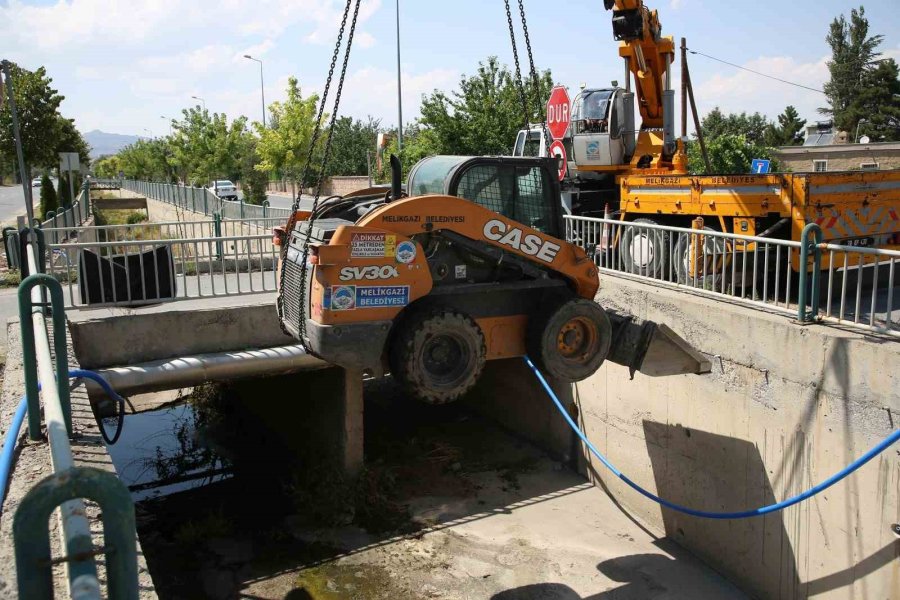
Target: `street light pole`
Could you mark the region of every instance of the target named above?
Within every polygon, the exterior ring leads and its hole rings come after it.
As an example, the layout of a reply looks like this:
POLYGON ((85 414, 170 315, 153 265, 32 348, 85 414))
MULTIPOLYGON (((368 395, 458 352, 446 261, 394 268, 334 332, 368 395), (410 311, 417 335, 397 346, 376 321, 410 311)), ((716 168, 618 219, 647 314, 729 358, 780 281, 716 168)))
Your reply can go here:
POLYGON ((396 20, 397 42, 397 82, 398 104, 398 152, 402 151, 403 141, 403 129, 402 106, 401 73, 400 35, 400 23, 399 0, 396 0, 396 20))
POLYGON ((206 108, 205 99, 202 98, 197 96, 192 96, 192 99, 199 100, 202 104, 203 110, 206 111, 206 108))
POLYGON ((266 114, 265 105, 264 90, 263 67, 263 62, 259 59, 257 59, 249 55, 244 55, 244 58, 254 61, 259 63, 260 69, 260 82, 261 88, 262 110, 262 120, 263 128, 267 127, 266 126, 266 114))

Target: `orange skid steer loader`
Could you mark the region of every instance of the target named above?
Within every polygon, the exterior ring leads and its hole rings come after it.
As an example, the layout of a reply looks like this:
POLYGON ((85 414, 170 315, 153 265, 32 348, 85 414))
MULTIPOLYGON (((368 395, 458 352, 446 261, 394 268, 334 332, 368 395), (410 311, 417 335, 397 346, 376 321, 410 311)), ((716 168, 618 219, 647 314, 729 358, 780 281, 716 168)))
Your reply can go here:
POLYGON ((474 386, 487 360, 529 355, 547 375, 574 383, 593 374, 606 358, 650 375, 707 372, 710 363, 665 326, 606 311, 593 300, 599 286, 598 268, 580 247, 562 240, 564 230, 556 165, 552 158, 528 158, 434 156, 418 163, 410 173, 406 196, 400 185, 399 162, 392 157, 393 181, 390 191, 328 198, 311 214, 300 213, 290 232, 281 231, 275 242, 283 245, 278 305, 282 325, 313 354, 338 366, 379 375, 389 371, 411 394, 431 404, 454 401, 474 386))

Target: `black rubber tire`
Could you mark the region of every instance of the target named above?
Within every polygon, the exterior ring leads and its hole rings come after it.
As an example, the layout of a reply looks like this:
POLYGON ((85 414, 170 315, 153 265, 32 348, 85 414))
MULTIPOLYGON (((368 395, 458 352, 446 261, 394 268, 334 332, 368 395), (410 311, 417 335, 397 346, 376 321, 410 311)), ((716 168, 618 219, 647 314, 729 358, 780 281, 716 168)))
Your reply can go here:
MULTIPOLYGON (((691 235, 684 233, 679 234, 674 246, 672 259, 673 263, 673 270, 677 283, 685 285, 693 285, 696 279, 697 287, 705 288, 712 284, 713 280, 719 281, 717 277, 727 275, 727 273, 713 277, 713 256, 720 262, 726 254, 724 242, 719 238, 706 237, 703 250, 704 256, 700 258, 701 269, 704 259, 707 264, 707 275, 705 281, 702 274, 698 274, 695 279, 689 275, 689 258, 691 235)), ((704 231, 717 231, 705 225, 704 231)), ((721 283, 716 286, 717 290, 721 283)))
POLYGON ((609 353, 612 336, 612 327, 608 316, 603 308, 595 302, 581 298, 575 298, 557 303, 552 309, 532 317, 529 321, 526 344, 529 356, 541 370, 545 374, 566 382, 580 381, 592 375, 601 365, 609 353), (574 332, 577 340, 578 347, 566 346, 570 351, 565 351, 563 341, 567 331, 574 332), (580 338, 588 337, 584 344, 580 344, 580 338), (578 330, 589 335, 579 337, 578 330), (593 328, 593 334, 588 330, 583 328, 593 328))
MULTIPOLYGON (((666 278, 669 255, 669 231, 652 230, 630 227, 626 224, 623 229, 619 246, 619 252, 622 258, 622 265, 625 271, 629 273, 643 275, 654 278, 666 278), (639 237, 646 238, 649 244, 647 249, 651 253, 650 257, 642 257, 639 253, 636 257, 633 251, 634 243, 639 237)), ((643 218, 634 220, 632 223, 639 224, 660 225, 656 221, 643 218)))
POLYGON ((428 310, 413 312, 400 323, 398 332, 391 345, 389 357, 392 374, 410 395, 428 404, 445 404, 457 400, 475 385, 482 372, 486 359, 486 348, 484 335, 477 323, 468 315, 449 308, 433 308, 428 310), (440 364, 447 354, 446 364, 440 364), (440 371, 445 368, 449 369, 445 374, 440 371))

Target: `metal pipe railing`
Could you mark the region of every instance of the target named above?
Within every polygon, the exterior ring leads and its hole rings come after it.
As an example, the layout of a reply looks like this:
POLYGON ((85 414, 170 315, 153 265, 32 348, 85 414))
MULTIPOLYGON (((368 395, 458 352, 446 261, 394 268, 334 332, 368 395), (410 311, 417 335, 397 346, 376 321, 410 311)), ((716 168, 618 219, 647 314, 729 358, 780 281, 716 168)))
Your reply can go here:
POLYGON ((38 397, 42 398, 53 473, 27 494, 17 509, 14 519, 17 576, 20 597, 42 599, 53 598, 52 566, 47 518, 57 506, 63 556, 58 562, 65 564, 69 596, 78 599, 99 599, 101 592, 89 522, 86 516, 84 497, 100 499, 104 514, 108 584, 111 598, 137 598, 137 565, 133 506, 126 488, 114 475, 75 468, 69 437, 72 433, 71 410, 68 382, 68 360, 62 288, 58 281, 42 273, 33 242, 25 246, 30 275, 18 289, 30 438, 40 439, 40 408, 38 397), (54 366, 41 285, 49 291, 53 325, 54 366), (92 476, 96 484, 84 487, 78 476, 92 476), (119 515, 114 523, 111 514, 119 515), (123 490, 127 503, 123 506, 123 490))

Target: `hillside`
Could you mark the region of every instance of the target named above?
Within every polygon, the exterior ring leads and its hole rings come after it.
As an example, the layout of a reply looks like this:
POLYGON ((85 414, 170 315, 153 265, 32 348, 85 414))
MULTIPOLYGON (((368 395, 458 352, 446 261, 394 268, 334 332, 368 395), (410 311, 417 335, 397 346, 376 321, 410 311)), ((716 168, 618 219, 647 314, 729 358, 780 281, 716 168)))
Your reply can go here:
POLYGON ((126 146, 140 140, 141 136, 109 133, 98 130, 94 130, 84 134, 84 138, 91 147, 91 158, 95 159, 101 156, 114 154, 126 146))

